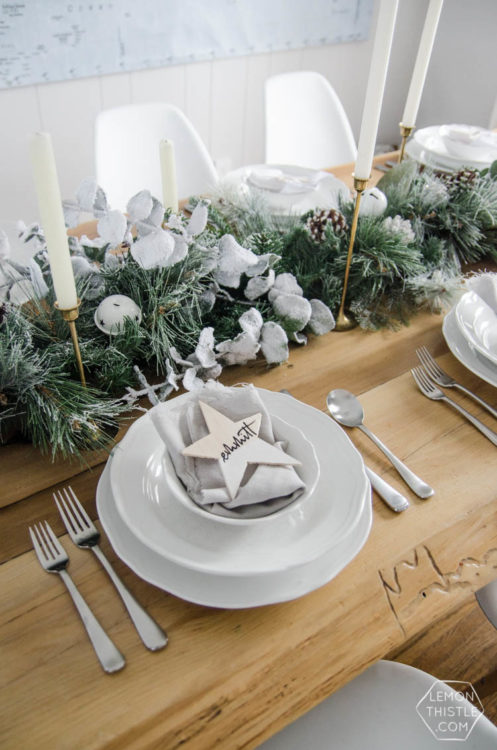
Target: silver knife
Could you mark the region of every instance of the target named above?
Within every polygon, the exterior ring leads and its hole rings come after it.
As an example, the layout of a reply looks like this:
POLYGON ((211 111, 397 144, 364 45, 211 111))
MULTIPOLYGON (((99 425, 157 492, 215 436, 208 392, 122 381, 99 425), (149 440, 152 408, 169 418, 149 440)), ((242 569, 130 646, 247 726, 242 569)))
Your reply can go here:
MULTIPOLYGON (((366 473, 373 488, 390 509, 398 513, 404 511, 409 507, 409 503, 407 499, 381 477, 368 467, 365 465, 366 473)), ((285 389, 281 389, 280 392, 294 398, 290 392, 285 389)))

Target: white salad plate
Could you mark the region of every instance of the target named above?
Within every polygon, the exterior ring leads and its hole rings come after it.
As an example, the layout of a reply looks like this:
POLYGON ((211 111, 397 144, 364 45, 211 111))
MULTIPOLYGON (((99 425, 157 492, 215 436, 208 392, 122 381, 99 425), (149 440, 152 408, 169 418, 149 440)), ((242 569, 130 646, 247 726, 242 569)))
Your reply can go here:
MULTIPOLYGON (((321 557, 295 569, 253 576, 234 576, 209 573, 184 567, 160 555, 141 543, 122 520, 115 504, 110 479, 111 458, 108 463, 99 481, 96 494, 98 514, 104 529, 117 555, 141 578, 178 597, 200 605, 230 609, 237 609, 267 605, 291 600, 307 594, 332 580, 360 551, 369 536, 372 520, 371 488, 367 487, 364 496, 364 504, 357 524, 347 537, 321 557)), ((278 541, 276 537, 273 542, 277 547, 278 541)))
POLYGON ((262 164, 242 167, 229 173, 223 178, 222 183, 225 187, 232 188, 242 197, 253 195, 262 197, 272 213, 276 215, 300 214, 319 208, 338 208, 340 201, 345 202, 350 200, 350 190, 343 182, 330 173, 292 165, 269 165, 262 164))
POLYGON ((482 356, 490 361, 493 365, 497 367, 497 313, 474 291, 467 291, 460 299, 454 308, 457 323, 461 332, 471 346, 482 356))
POLYGON ((470 155, 457 155, 449 150, 446 145, 446 139, 444 135, 444 126, 430 126, 414 132, 413 138, 407 143, 406 151, 411 157, 430 166, 452 169, 459 169, 464 166, 480 169, 490 165, 497 156, 497 146, 490 146, 484 149, 473 148, 470 155))
POLYGON ((445 317, 442 329, 444 337, 449 348, 452 353, 466 368, 485 381, 493 386, 497 387, 497 366, 494 366, 488 359, 483 357, 471 347, 469 343, 462 333, 458 325, 454 307, 445 317))
MULTIPOLYGON (((179 501, 174 483, 178 482, 164 444, 156 430, 149 412, 134 423, 114 451, 110 471, 110 478, 115 506, 123 523, 142 546, 171 563, 201 573, 230 577, 259 576, 295 571, 306 564, 319 563, 353 531, 361 518, 369 488, 362 458, 342 429, 326 414, 283 394, 257 389, 275 425, 278 438, 289 438, 289 454, 302 461, 303 479, 312 484, 317 473, 315 488, 274 514, 252 519, 227 519, 204 511, 192 503, 192 507, 179 501), (319 468, 310 469, 315 451, 319 468), (285 435, 286 419, 292 423, 292 430, 285 435)), ((177 409, 179 399, 190 399, 189 393, 173 399, 177 409)))

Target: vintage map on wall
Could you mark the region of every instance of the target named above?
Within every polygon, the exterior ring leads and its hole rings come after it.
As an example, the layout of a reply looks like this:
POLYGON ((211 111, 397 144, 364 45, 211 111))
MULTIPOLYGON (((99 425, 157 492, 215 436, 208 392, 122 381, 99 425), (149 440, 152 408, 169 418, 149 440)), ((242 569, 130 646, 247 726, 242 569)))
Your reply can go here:
POLYGON ((3 0, 0 4, 0 88, 4 88, 151 68, 183 63, 333 43, 362 40, 369 36, 374 0, 24 0, 3 0))

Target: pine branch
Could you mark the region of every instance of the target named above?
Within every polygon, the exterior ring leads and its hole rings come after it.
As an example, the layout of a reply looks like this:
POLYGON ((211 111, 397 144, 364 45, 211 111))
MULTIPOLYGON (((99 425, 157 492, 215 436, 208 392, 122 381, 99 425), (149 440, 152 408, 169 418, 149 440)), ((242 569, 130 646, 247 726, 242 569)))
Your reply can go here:
POLYGON ((104 393, 94 388, 83 388, 77 380, 73 380, 65 369, 64 357, 57 358, 57 350, 36 348, 33 344, 32 327, 17 310, 8 314, 0 329, 0 427, 16 413, 22 432, 28 436, 36 446, 53 457, 58 453, 64 456, 76 456, 81 458, 82 451, 106 447, 111 439, 110 435, 116 431, 118 416, 129 410, 129 406, 107 398, 104 393))

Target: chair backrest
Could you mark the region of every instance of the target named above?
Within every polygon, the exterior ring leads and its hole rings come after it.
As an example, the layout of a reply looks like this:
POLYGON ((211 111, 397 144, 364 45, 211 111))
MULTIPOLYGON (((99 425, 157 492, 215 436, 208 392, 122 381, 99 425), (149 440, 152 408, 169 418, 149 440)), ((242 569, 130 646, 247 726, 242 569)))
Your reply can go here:
POLYGON ((179 199, 208 192, 217 182, 217 172, 205 145, 191 123, 180 109, 167 103, 147 103, 119 107, 103 111, 96 118, 95 133, 96 180, 105 191, 110 205, 114 208, 124 209, 129 199, 140 190, 149 189, 153 195, 162 200, 162 191, 159 146, 160 139, 166 138, 173 142, 175 155, 178 195, 179 199))
POLYGON ((281 164, 289 164, 313 168, 337 165, 355 160, 357 152, 354 136, 347 116, 339 98, 330 83, 321 74, 310 71, 299 71, 272 76, 266 80, 265 92, 266 163, 281 164))
POLYGON ((466 750, 493 750, 497 745, 497 728, 482 714, 476 719, 473 707, 463 695, 456 695, 454 687, 449 688, 426 672, 395 662, 379 661, 320 704, 259 746, 258 750, 363 750, 388 750, 395 747, 404 750, 439 750, 444 740, 463 740, 465 735, 457 733, 457 724, 463 733, 466 724, 469 735, 460 747, 466 750), (416 709, 424 697, 430 696, 429 709, 421 710, 427 721, 423 720, 416 709), (439 702, 434 704, 430 694, 435 683, 439 683, 433 694, 439 702), (435 730, 439 727, 438 740, 429 728, 435 730), (447 725, 452 722, 454 726, 449 733, 447 725), (444 695, 440 701, 440 692, 444 695))

